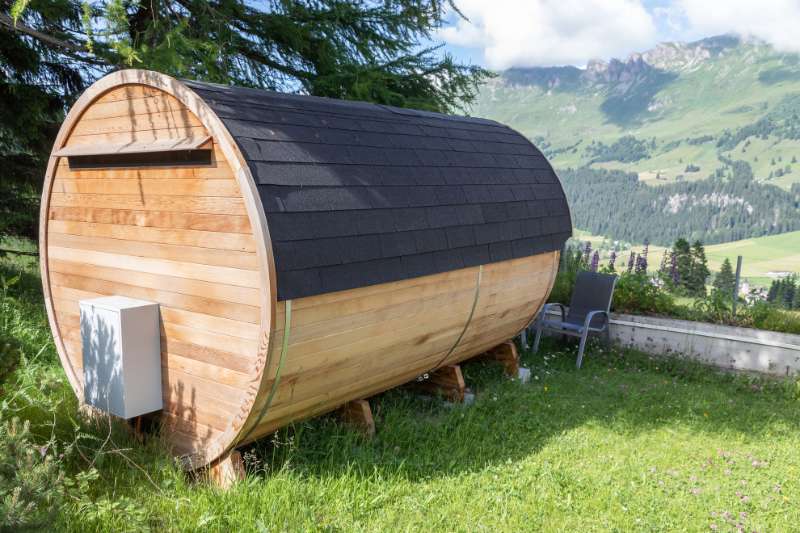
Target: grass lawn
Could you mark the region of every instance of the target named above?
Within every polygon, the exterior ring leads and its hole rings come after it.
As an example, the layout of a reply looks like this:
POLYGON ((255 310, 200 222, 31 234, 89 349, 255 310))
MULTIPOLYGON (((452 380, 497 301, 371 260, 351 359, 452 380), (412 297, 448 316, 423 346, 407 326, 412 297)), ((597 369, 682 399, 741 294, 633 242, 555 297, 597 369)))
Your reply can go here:
POLYGON ((78 443, 64 459, 67 476, 84 471, 82 496, 69 498, 48 529, 80 531, 137 530, 180 531, 527 531, 736 531, 791 531, 800 529, 800 404, 794 384, 724 374, 676 360, 654 360, 641 353, 591 348, 581 371, 574 369, 574 347, 548 341, 541 355, 523 354, 535 377, 526 385, 504 378, 497 363, 470 362, 464 366, 465 379, 478 395, 473 406, 451 406, 404 391, 392 391, 372 400, 379 434, 368 442, 330 416, 297 424, 245 450, 250 472, 246 481, 225 492, 191 481, 178 470, 156 438, 141 446, 119 427, 97 426, 77 418, 75 401, 56 359, 41 307, 35 265, 0 259, 0 273, 6 276, 21 266, 26 273, 10 293, 11 324, 6 328, 21 341, 24 361, 2 388, 3 418, 14 414, 31 419, 42 443, 53 434, 62 442, 78 443))

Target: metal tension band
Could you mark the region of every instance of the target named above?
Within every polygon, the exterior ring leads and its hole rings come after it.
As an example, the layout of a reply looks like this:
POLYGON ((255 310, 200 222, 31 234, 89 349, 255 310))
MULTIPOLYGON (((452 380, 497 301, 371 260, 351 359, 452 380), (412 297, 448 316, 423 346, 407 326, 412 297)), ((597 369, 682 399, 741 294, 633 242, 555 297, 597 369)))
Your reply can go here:
MULTIPOLYGON (((285 360, 288 348, 291 326, 291 318, 292 300, 285 300, 285 320, 283 332, 283 337, 280 356, 277 367, 271 390, 264 405, 261 409, 254 423, 246 434, 238 440, 243 442, 257 427, 266 414, 276 394, 285 360)), ((269 366, 271 360, 267 364, 267 369, 269 366)))
POLYGON ((461 332, 453 345, 447 353, 429 372, 432 372, 438 369, 450 356, 455 350, 464 336, 470 324, 476 309, 479 296, 482 277, 483 265, 480 265, 478 270, 474 298, 470 312, 466 322, 461 332))

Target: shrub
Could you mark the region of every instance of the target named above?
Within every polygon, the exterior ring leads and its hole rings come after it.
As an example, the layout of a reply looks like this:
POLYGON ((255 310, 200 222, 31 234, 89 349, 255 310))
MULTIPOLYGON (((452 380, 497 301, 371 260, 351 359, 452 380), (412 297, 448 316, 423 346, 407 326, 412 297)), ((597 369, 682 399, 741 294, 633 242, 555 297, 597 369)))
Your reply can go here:
POLYGON ((9 421, 4 421, 0 427, 0 530, 13 530, 44 527, 51 522, 64 499, 65 490, 65 478, 61 462, 55 455, 57 452, 51 445, 39 446, 33 442, 29 421, 22 422, 16 417, 9 421))
POLYGON ((621 275, 617 283, 612 304, 612 310, 616 312, 638 314, 673 315, 676 311, 676 305, 672 296, 655 285, 650 277, 643 273, 626 274, 621 275))
POLYGON ((759 302, 746 309, 752 320, 752 327, 772 331, 795 334, 800 334, 800 314, 779 309, 765 302, 759 302))

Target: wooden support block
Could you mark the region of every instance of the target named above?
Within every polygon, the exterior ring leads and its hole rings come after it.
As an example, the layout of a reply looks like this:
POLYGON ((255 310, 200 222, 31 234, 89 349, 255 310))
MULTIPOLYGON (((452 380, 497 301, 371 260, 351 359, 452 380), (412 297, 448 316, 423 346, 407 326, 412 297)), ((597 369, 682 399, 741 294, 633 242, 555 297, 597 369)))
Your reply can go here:
POLYGON ((365 436, 370 438, 374 436, 376 432, 375 424, 370 405, 367 400, 361 399, 349 402, 340 409, 340 415, 345 423, 355 427, 362 431, 365 436))
POLYGON ((414 383, 413 387, 433 395, 440 394, 451 402, 463 403, 465 395, 466 389, 465 383, 461 369, 459 365, 449 365, 440 368, 430 373, 428 379, 414 383))
POLYGON ((492 349, 485 354, 485 356, 500 362, 504 365, 504 369, 507 376, 514 378, 518 377, 519 371, 519 357, 517 349, 513 341, 508 341, 492 349))
POLYGON ((245 470, 243 461, 241 455, 238 451, 233 450, 210 464, 207 469, 207 473, 209 481, 223 489, 229 488, 237 482, 245 479, 245 470))
POLYGON ((140 443, 144 441, 144 433, 142 429, 142 416, 136 416, 133 420, 129 421, 130 426, 133 432, 134 438, 140 443))

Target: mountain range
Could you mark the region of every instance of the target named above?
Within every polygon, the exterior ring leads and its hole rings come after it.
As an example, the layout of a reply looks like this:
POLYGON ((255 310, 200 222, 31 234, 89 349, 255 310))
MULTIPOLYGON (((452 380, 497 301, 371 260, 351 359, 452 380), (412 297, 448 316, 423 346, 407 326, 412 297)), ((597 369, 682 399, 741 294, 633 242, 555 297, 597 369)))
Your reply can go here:
POLYGON ((575 226, 609 237, 667 243, 680 231, 709 243, 800 230, 800 55, 780 52, 763 42, 725 34, 687 43, 667 42, 624 59, 592 60, 583 69, 574 66, 508 69, 484 85, 473 108, 473 114, 507 123, 533 140, 557 168, 571 197, 575 226), (613 184, 614 198, 604 198, 601 184, 613 184), (610 210, 621 220, 609 224, 610 210))

